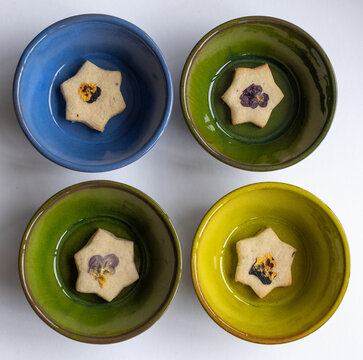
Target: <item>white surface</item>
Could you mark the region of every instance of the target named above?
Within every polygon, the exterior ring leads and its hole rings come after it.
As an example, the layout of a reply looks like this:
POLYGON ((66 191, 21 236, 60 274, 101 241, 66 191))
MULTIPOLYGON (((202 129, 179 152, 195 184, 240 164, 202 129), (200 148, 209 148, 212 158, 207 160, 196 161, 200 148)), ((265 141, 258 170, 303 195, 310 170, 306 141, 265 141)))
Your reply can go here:
POLYGON ((82 359, 89 358, 142 359, 200 359, 236 358, 301 359, 312 358, 333 359, 359 356, 363 321, 362 298, 362 264, 363 245, 361 233, 363 197, 362 193, 363 177, 362 167, 363 147, 362 91, 363 73, 360 69, 362 63, 363 5, 362 0, 246 1, 186 0, 178 2, 169 0, 150 1, 32 0, 0 0, 0 190, 0 358, 19 359, 82 359), (126 183, 141 189, 157 201, 170 216, 179 235, 183 251, 183 276, 176 297, 162 318, 146 332, 126 342, 106 346, 82 344, 60 335, 42 322, 28 305, 19 283, 17 269, 18 250, 24 228, 35 210, 54 193, 69 185, 91 179, 110 179, 126 183), (201 219, 209 207, 226 193, 243 185, 261 181, 282 181, 300 186, 313 193, 330 206, 342 223, 349 241, 352 262, 350 283, 345 298, 336 313, 322 328, 306 338, 289 344, 274 346, 257 345, 233 337, 215 324, 199 304, 192 285, 189 266, 189 258, 194 234, 201 219), (154 39, 163 52, 173 77, 175 94, 174 108, 169 125, 158 143, 146 156, 125 168, 105 173, 90 174, 71 171, 54 164, 39 154, 25 138, 14 115, 11 95, 12 79, 18 59, 28 42, 43 29, 59 19, 82 13, 106 13, 127 19, 143 29, 154 39), (296 24, 312 35, 328 54, 335 70, 338 86, 338 104, 331 130, 317 150, 303 161, 287 169, 265 173, 255 173, 234 169, 216 160, 200 147, 187 128, 180 110, 178 88, 183 65, 191 49, 204 34, 217 25, 233 18, 249 15, 268 15, 282 18, 296 24))

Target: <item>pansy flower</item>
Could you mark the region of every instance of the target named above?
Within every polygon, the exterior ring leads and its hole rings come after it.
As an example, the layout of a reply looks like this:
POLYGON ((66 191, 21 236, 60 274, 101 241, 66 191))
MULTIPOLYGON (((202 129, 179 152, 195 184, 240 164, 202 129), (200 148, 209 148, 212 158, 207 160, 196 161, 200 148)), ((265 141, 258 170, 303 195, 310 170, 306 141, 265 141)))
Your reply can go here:
POLYGON ((256 85, 253 83, 243 91, 240 97, 241 104, 246 107, 250 107, 253 109, 257 108, 258 106, 263 107, 263 108, 267 106, 269 98, 269 95, 266 93, 262 93, 263 89, 260 85, 256 85))
POLYGON ((276 267, 277 264, 275 259, 274 259, 270 253, 268 253, 263 257, 257 257, 255 262, 252 266, 248 274, 252 274, 258 277, 263 284, 270 284, 277 274, 277 273, 273 271, 276 267))
POLYGON ((115 273, 115 268, 119 265, 119 261, 118 257, 114 254, 109 254, 104 257, 100 255, 95 255, 90 258, 88 265, 88 272, 94 276, 95 280, 97 280, 101 288, 105 287, 107 281, 107 277, 115 273))

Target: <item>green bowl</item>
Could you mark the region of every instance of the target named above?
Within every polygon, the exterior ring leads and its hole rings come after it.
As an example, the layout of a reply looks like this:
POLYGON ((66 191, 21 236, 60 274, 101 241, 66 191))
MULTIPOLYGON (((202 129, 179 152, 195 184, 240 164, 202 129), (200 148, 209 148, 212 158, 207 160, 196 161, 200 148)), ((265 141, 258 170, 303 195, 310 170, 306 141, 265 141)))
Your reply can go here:
POLYGON ((90 181, 71 186, 57 193, 42 205, 31 220, 25 232, 20 249, 19 264, 21 282, 26 296, 30 304, 39 317, 55 330, 68 337, 79 341, 91 343, 112 343, 122 341, 137 335, 150 327, 163 313, 171 301, 177 289, 181 273, 181 251, 177 235, 168 217, 154 201, 139 190, 123 184, 109 181, 90 181), (105 229, 120 237, 129 239, 135 242, 135 260, 140 276, 140 280, 124 289, 110 304, 93 294, 82 294, 75 290, 76 279, 78 274, 73 255, 85 245, 91 236, 99 228, 105 229))
POLYGON ((311 36, 293 24, 276 18, 258 16, 235 19, 213 29, 200 40, 189 55, 182 74, 180 89, 181 103, 186 121, 193 135, 208 152, 221 161, 238 168, 257 171, 275 170, 289 166, 303 159, 315 149, 326 135, 333 119, 336 102, 336 81, 330 61, 322 49, 311 36), (236 67, 256 67, 265 63, 269 65, 277 84, 285 94, 284 98, 273 111, 267 125, 262 129, 250 124, 231 125, 229 107, 221 101, 221 96, 230 85, 236 67))
POLYGON ((342 226, 331 210, 321 201, 306 191, 291 185, 279 183, 257 183, 237 189, 221 199, 208 211, 197 230, 192 251, 191 265, 194 287, 202 305, 215 322, 233 335, 252 342, 268 344, 284 343, 299 339, 313 332, 325 323, 333 314, 342 300, 348 284, 350 269, 350 261, 348 245, 342 226), (270 226, 282 240, 297 249, 292 268, 293 283, 290 287, 275 289, 261 300, 250 287, 233 281, 237 264, 236 244, 238 240, 253 236, 260 230, 270 226))

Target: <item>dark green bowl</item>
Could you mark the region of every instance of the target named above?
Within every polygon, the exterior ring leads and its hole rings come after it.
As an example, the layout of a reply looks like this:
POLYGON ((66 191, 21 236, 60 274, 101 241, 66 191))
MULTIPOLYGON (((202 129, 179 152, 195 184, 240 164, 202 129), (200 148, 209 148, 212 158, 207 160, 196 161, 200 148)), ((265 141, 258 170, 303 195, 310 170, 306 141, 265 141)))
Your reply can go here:
POLYGON ((236 19, 223 24, 212 30, 199 41, 187 59, 182 75, 180 93, 182 107, 186 121, 192 133, 201 145, 216 158, 230 165, 247 170, 263 171, 284 168, 300 161, 312 152, 324 138, 332 122, 336 103, 336 81, 330 61, 322 49, 311 36, 293 24, 276 18, 256 16, 236 19), (230 110, 220 97, 230 85, 235 67, 255 67, 267 63, 277 84, 286 96, 273 111, 267 125, 262 129, 250 124, 232 125, 230 119, 230 110))
POLYGON ((164 312, 175 294, 181 276, 181 251, 177 235, 168 217, 154 201, 139 190, 123 184, 109 181, 91 181, 74 185, 59 192, 42 205, 31 220, 25 232, 20 249, 19 265, 21 282, 26 296, 33 309, 47 324, 60 333, 75 340, 92 343, 112 343, 122 341, 137 335, 151 326, 164 312), (99 228, 107 229, 117 236, 133 240, 135 244, 135 260, 141 278, 122 292, 109 304, 94 294, 82 294, 75 290, 77 271, 73 255, 86 244, 90 237, 99 228))

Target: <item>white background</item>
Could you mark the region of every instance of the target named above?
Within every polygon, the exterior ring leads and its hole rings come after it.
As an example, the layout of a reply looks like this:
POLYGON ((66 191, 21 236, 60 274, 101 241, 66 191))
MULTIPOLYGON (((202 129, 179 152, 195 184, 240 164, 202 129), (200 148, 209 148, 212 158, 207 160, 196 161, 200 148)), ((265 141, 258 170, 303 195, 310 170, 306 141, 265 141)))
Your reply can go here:
POLYGON ((186 0, 180 1, 164 0, 95 0, 0 0, 0 265, 0 358, 19 359, 102 359, 203 359, 234 358, 298 359, 315 358, 330 359, 359 357, 362 338, 363 311, 362 232, 363 173, 362 169, 363 147, 362 91, 363 75, 361 70, 363 55, 363 0, 304 0, 246 1, 186 0), (92 179, 109 179, 132 185, 147 193, 168 213, 178 232, 183 252, 183 275, 176 297, 162 318, 146 332, 126 342, 110 345, 92 345, 75 342, 57 333, 42 322, 27 303, 19 282, 17 264, 18 251, 24 229, 35 210, 52 195, 66 186, 92 179), (289 344, 270 346, 253 344, 234 337, 215 324, 199 304, 193 288, 189 265, 193 237, 199 223, 209 207, 225 194, 241 186, 259 181, 281 181, 299 186, 313 193, 331 207, 345 228, 350 247, 352 264, 350 282, 345 298, 336 313, 322 328, 305 338, 289 344), (174 108, 168 127, 155 147, 140 160, 124 168, 110 172, 92 174, 75 172, 56 165, 39 154, 25 138, 14 115, 11 92, 13 75, 19 58, 26 45, 45 27, 63 18, 82 13, 104 13, 120 17, 134 23, 148 33, 160 47, 168 64, 173 78, 175 95, 174 108), (249 15, 268 15, 278 17, 294 23, 312 35, 327 53, 335 70, 338 87, 338 101, 334 121, 327 136, 317 150, 301 162, 284 170, 264 173, 256 173, 235 169, 216 160, 200 147, 187 128, 182 115, 179 102, 179 82, 184 63, 191 49, 202 36, 217 25, 231 19, 249 15))

